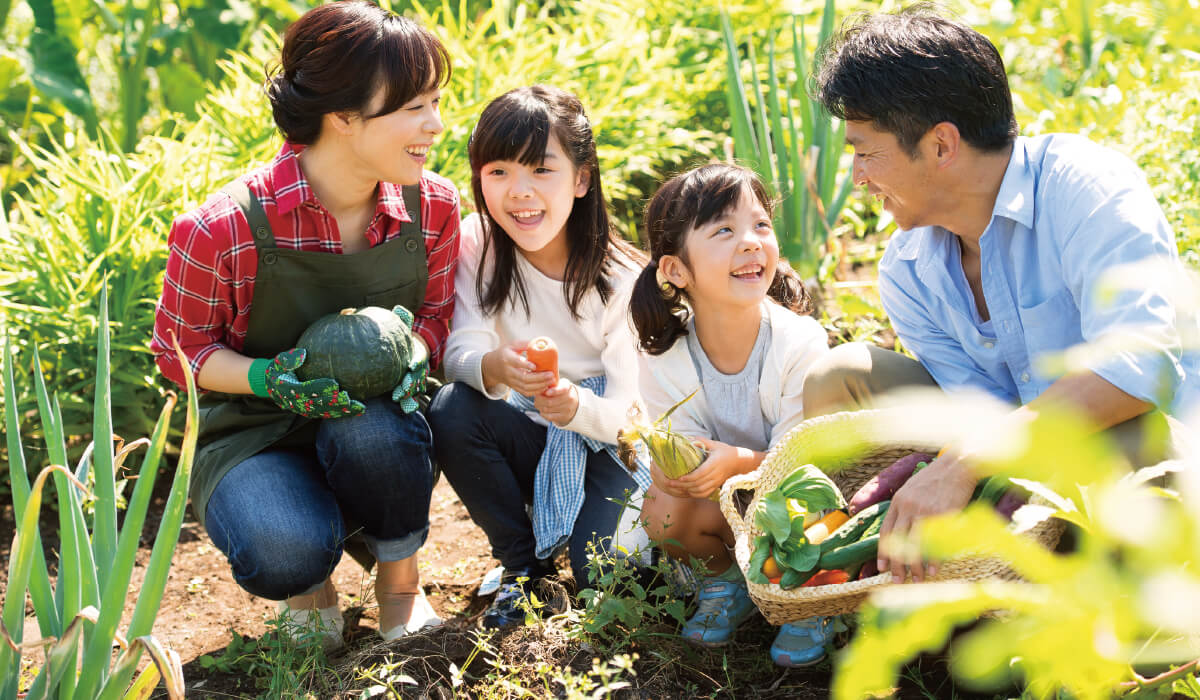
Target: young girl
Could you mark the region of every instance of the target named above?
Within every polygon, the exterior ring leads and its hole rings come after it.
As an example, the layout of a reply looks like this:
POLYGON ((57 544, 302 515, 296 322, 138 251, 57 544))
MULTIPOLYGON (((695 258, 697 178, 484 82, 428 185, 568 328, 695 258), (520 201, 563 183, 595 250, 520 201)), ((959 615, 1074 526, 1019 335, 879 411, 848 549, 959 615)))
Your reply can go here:
POLYGON ((322 628, 329 646, 341 645, 343 622, 330 576, 353 535, 366 543, 360 561, 378 560, 379 631, 389 640, 439 621, 419 587, 417 552, 425 540, 434 478, 430 432, 425 417, 413 408, 413 395, 424 391, 425 365, 413 365, 393 395, 352 402, 330 377, 301 382, 294 376, 306 353, 294 344, 313 320, 347 307, 402 305, 414 315, 413 334, 436 365, 449 330, 459 222, 457 189, 448 181, 423 170, 429 148, 441 131, 438 96, 451 71, 444 46, 426 29, 367 1, 329 3, 308 12, 286 30, 278 69, 268 81, 268 95, 283 144, 273 162, 242 177, 173 223, 163 291, 156 312, 152 349, 163 374, 182 386, 184 375, 170 341, 177 338, 202 389, 200 438, 189 493, 197 516, 230 564, 236 581, 250 593, 281 602, 281 614, 300 627, 322 628))
MULTIPOLYGON (((654 483, 646 495, 642 512, 650 537, 677 559, 700 558, 715 575, 701 582, 698 609, 682 630, 685 638, 708 647, 727 644, 735 628, 755 610, 738 567, 729 554, 734 539, 717 503, 707 499, 730 477, 756 469, 770 446, 803 418, 801 390, 807 368, 827 351, 826 333, 814 319, 796 313, 807 310, 809 299, 794 272, 779 256, 768 195, 752 170, 729 164, 710 164, 680 175, 665 183, 649 202, 645 219, 652 260, 636 281, 630 307, 644 357, 639 386, 651 417, 699 389, 703 389, 672 415, 672 427, 707 449, 708 457, 694 472, 672 481, 652 465, 654 483)), ((770 653, 781 666, 812 664, 821 657, 828 626, 820 617, 783 626, 770 653)))
POLYGON ((491 102, 484 110, 468 147, 477 212, 462 223, 461 263, 456 276, 456 306, 445 358, 446 378, 453 381, 436 395, 430 414, 439 464, 471 515, 488 536, 494 555, 506 569, 501 588, 481 624, 496 629, 525 619, 518 603, 526 586, 554 572, 550 560, 561 545, 567 545, 576 583, 585 585, 589 543, 601 552, 611 545, 626 494, 650 486, 648 473, 637 484, 616 457, 616 436, 637 393, 637 353, 626 313, 629 291, 643 260, 639 252, 623 241, 609 224, 591 128, 579 99, 551 86, 517 88, 491 102), (523 354, 530 340, 547 335, 558 347, 558 375, 538 370, 523 354))

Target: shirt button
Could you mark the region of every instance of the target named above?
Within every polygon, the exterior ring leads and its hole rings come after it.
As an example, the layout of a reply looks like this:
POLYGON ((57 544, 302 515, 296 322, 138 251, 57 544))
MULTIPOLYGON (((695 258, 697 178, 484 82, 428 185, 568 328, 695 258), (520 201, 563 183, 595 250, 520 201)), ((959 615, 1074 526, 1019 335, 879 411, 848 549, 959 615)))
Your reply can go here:
POLYGON ((263 256, 263 262, 268 265, 273 265, 276 261, 277 257, 275 253, 268 253, 263 256))
POLYGON ((413 238, 409 238, 409 239, 405 241, 405 248, 409 253, 413 253, 417 251, 419 245, 417 240, 413 238))
POLYGON ((267 229, 263 227, 258 227, 255 232, 255 236, 257 239, 262 240, 266 238, 268 234, 267 229))
POLYGON ((995 345, 993 341, 987 341, 983 344, 985 348, 990 349, 994 348, 994 344, 995 345))
POLYGON ((1026 372, 1022 374, 1020 379, 1022 383, 1027 383, 1030 379, 1030 373, 1026 372))

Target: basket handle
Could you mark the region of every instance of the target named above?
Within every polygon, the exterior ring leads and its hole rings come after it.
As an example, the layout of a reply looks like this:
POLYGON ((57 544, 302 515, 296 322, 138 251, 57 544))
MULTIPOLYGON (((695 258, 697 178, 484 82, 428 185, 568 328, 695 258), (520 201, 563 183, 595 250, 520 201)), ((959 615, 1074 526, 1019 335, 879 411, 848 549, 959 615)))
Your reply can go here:
MULTIPOLYGON (((759 469, 748 473, 736 475, 726 480, 720 490, 720 505, 722 513, 732 529, 735 540, 746 532, 748 527, 745 520, 738 512, 734 502, 734 493, 739 490, 755 490, 757 486, 759 477, 759 469)), ((749 509, 745 518, 751 517, 749 509)))

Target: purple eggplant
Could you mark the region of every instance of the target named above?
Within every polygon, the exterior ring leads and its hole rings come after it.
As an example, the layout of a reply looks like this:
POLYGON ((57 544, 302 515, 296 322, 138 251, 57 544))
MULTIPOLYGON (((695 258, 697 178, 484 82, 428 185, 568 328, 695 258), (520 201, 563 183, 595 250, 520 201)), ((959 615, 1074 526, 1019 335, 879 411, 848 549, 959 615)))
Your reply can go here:
POLYGON ((920 462, 931 463, 935 456, 924 453, 913 453, 898 460, 877 474, 857 491, 849 502, 848 513, 852 515, 874 504, 891 498, 896 492, 912 475, 920 462))

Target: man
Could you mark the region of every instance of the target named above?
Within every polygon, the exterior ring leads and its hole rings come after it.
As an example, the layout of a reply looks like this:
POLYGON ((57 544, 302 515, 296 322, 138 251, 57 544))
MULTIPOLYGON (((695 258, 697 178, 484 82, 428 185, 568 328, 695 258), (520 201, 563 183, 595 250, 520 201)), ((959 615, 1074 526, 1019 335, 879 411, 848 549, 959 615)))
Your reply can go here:
MULTIPOLYGON (((1106 298, 1097 284, 1105 274, 1123 264, 1164 260, 1179 267, 1174 237, 1139 169, 1124 157, 1078 136, 1055 134, 1032 138, 1019 137, 1003 62, 995 46, 980 33, 919 6, 899 13, 864 16, 850 23, 823 49, 815 96, 836 116, 846 121, 846 140, 854 149, 853 181, 881 200, 899 227, 880 262, 879 285, 882 302, 901 340, 920 362, 877 347, 853 344, 836 348, 820 366, 812 369, 804 390, 807 416, 867 405, 877 394, 902 385, 936 385, 946 392, 977 388, 1018 406, 1012 418, 1027 421, 1052 404, 1079 409, 1098 430, 1109 430, 1122 444, 1136 445, 1150 422, 1166 420, 1157 408, 1168 410, 1191 370, 1182 348, 1175 306, 1153 283, 1106 298), (1048 375, 1038 358, 1085 342, 1112 349, 1083 369, 1048 375)), ((895 496, 882 531, 905 533, 924 517, 963 509, 977 484, 969 447, 952 448, 911 479, 895 496)), ((918 581, 924 572, 918 564, 884 548, 879 563, 902 581, 907 569, 918 581)), ((1153 459, 1131 447, 1135 460, 1153 459)))

